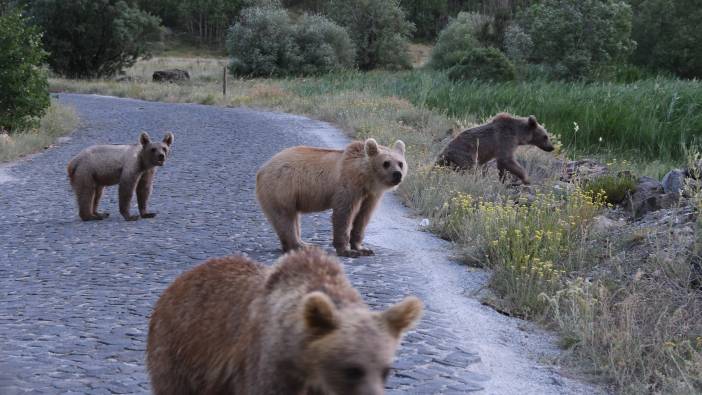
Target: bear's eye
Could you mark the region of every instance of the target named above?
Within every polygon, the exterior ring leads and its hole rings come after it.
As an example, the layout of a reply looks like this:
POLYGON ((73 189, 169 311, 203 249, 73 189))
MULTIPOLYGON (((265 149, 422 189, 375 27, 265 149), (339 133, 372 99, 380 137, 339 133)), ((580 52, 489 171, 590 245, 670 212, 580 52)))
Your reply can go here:
POLYGON ((401 170, 403 167, 403 162, 398 162, 398 165, 401 170))
POLYGON ((391 371, 392 370, 388 367, 387 367, 383 369, 382 373, 382 377, 384 381, 386 381, 391 371))
POLYGON ((360 367, 348 367, 343 369, 343 373, 346 379, 350 381, 357 381, 363 378, 364 374, 365 374, 364 370, 360 367))
POLYGON ((389 169, 390 163, 389 161, 385 161, 383 164, 383 167, 387 169, 388 167, 389 169))
POLYGON ((156 152, 156 148, 152 148, 151 151, 155 153, 156 152))

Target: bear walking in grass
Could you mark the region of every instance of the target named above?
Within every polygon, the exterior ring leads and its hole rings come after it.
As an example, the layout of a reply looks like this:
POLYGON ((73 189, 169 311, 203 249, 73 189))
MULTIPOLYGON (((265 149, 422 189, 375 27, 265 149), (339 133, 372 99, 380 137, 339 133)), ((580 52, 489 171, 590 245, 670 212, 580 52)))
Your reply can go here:
POLYGON ((82 151, 69 162, 67 169, 71 185, 76 195, 80 218, 85 221, 92 220, 102 220, 110 215, 106 213, 99 213, 97 209, 104 187, 119 184, 119 209, 124 219, 130 221, 137 220, 140 216, 130 214, 131 199, 136 189, 139 210, 141 218, 153 218, 156 214, 147 212, 147 202, 150 195, 157 166, 163 166, 170 150, 174 137, 172 133, 167 133, 162 142, 152 142, 147 133, 141 133, 138 144, 128 145, 98 145, 92 146, 82 151))
POLYGON ((392 148, 378 145, 374 139, 369 139, 364 142, 353 142, 343 150, 299 146, 286 149, 278 153, 259 169, 256 179, 256 196, 264 213, 276 231, 285 252, 305 246, 300 235, 300 213, 317 212, 333 208, 333 243, 338 255, 353 257, 374 254, 362 245, 365 229, 373 212, 384 192, 399 185, 407 173, 404 142, 397 140, 392 148))
POLYGON ((283 255, 274 266, 269 268, 243 257, 230 257, 211 259, 176 279, 160 297, 151 316, 147 344, 147 365, 155 395, 202 394, 273 395, 285 394, 314 395, 328 394, 343 395, 347 394, 370 395, 381 394, 401 335, 419 319, 423 306, 417 298, 409 297, 383 312, 371 312, 357 292, 349 283, 337 261, 316 248, 307 248, 283 255))
POLYGON ((478 164, 482 165, 496 157, 500 178, 504 181, 506 170, 520 178, 523 184, 529 184, 529 179, 524 168, 515 160, 514 153, 519 145, 534 145, 547 152, 553 151, 554 147, 550 141, 547 131, 539 124, 534 116, 529 116, 528 118, 516 117, 506 113, 500 113, 487 123, 464 131, 451 141, 438 158, 436 164, 459 170, 466 170, 472 168, 478 164))

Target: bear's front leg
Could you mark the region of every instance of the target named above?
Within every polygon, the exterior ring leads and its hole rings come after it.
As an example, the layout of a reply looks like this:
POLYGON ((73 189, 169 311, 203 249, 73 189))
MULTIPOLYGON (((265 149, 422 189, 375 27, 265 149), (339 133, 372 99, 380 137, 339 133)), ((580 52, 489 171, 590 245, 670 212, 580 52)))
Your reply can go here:
POLYGON ((524 185, 529 185, 530 181, 524 169, 514 158, 510 158, 506 159, 497 159, 497 165, 501 181, 503 183, 506 179, 506 171, 508 171, 516 176, 521 180, 524 185))
POLYGON ((360 255, 367 256, 374 255, 374 252, 370 249, 363 247, 362 243, 364 238, 365 229, 367 226, 374 211, 377 206, 380 197, 375 195, 370 195, 365 198, 353 222, 350 239, 350 243, 351 249, 357 251, 360 255))
POLYGON ((139 210, 141 218, 152 218, 156 216, 156 213, 150 212, 147 211, 147 203, 149 198, 152 191, 153 180, 155 173, 155 168, 144 172, 137 185, 136 191, 139 210))
POLYGON ((361 253, 350 248, 350 242, 351 222, 358 210, 360 205, 352 195, 341 192, 335 195, 334 200, 332 217, 333 233, 333 245, 336 250, 338 256, 342 256, 355 258, 361 256, 361 253))
POLYGON ((131 215, 130 210, 131 200, 138 180, 135 176, 134 178, 125 178, 120 181, 118 194, 119 196, 119 206, 120 212, 124 219, 128 221, 135 221, 139 219, 139 215, 131 215))

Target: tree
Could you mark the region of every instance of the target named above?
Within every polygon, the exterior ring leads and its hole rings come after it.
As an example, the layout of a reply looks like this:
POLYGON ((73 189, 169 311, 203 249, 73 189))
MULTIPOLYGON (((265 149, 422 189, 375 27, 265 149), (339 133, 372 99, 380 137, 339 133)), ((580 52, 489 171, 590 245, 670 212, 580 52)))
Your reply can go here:
POLYGON ((335 22, 346 28, 356 47, 356 57, 358 66, 362 70, 368 70, 378 68, 398 69, 409 68, 411 64, 408 53, 409 38, 414 28, 411 22, 407 21, 404 13, 397 0, 330 0, 327 13, 335 22))
POLYGON ((445 26, 448 22, 448 5, 446 0, 400 0, 401 7, 405 10, 407 17, 415 26, 414 38, 416 39, 429 41, 434 39, 445 26))
POLYGON ((635 43, 631 39, 632 13, 629 5, 620 0, 545 0, 529 7, 521 21, 520 25, 527 31, 533 43, 532 61, 550 66, 559 77, 571 79, 586 77, 597 67, 624 61, 635 47, 635 43))
POLYGON ((86 77, 90 78, 110 76, 135 63, 137 59, 147 53, 149 39, 155 39, 160 31, 160 20, 123 0, 37 0, 32 2, 31 10, 35 20, 45 31, 43 39, 45 48, 49 51, 49 63, 53 70, 60 74, 70 77, 86 77))
POLYGON ((0 130, 6 130, 11 131, 29 126, 44 114, 50 103, 47 77, 41 67, 46 55, 41 46, 41 34, 38 28, 30 25, 25 17, 17 10, 8 9, 0 17, 0 69, 0 113, 0 130))
POLYGON ((666 70, 686 78, 702 78, 702 28, 699 24, 702 20, 702 0, 637 0, 631 1, 634 11, 634 19, 632 36, 638 45, 632 56, 632 60, 635 64, 656 69, 666 70))

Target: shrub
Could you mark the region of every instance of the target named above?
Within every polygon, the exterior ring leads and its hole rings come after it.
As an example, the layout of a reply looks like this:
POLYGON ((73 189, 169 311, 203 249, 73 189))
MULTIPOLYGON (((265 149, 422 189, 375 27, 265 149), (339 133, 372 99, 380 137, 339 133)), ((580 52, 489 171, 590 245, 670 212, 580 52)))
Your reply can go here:
POLYGON ((31 10, 36 21, 45 32, 43 39, 45 48, 49 51, 49 64, 56 73, 73 78, 91 78, 111 76, 134 64, 138 58, 147 53, 149 40, 156 38, 160 31, 158 18, 146 13, 122 0, 37 0, 32 3, 31 10))
POLYGON ((239 21, 231 28, 228 40, 228 48, 231 58, 231 70, 234 74, 250 76, 273 76, 311 74, 352 67, 354 59, 354 50, 350 38, 343 28, 319 15, 304 15, 298 24, 294 24, 285 10, 280 8, 263 8, 255 7, 243 10, 239 21))
POLYGON ((356 49, 356 57, 359 68, 363 70, 368 70, 377 68, 396 69, 404 69, 412 67, 408 51, 409 38, 414 28, 413 24, 407 21, 404 13, 397 0, 331 0, 328 5, 328 15, 339 24, 347 29, 356 49))
POLYGON ((475 48, 483 46, 478 41, 477 37, 482 27, 489 23, 489 17, 480 14, 460 12, 454 20, 450 22, 446 28, 440 32, 436 45, 432 51, 429 63, 429 67, 436 69, 447 69, 459 63, 465 56, 467 52, 475 48))
POLYGON ((46 54, 41 47, 41 35, 38 28, 29 25, 27 20, 17 11, 10 11, 0 17, 0 82, 0 126, 0 130, 4 129, 10 131, 20 128, 24 128, 37 121, 45 112, 50 103, 48 89, 48 83, 46 75, 40 67, 45 58, 46 54))
POLYGON ((636 44, 630 39, 632 14, 630 6, 620 0, 546 0, 529 7, 521 23, 533 41, 534 47, 532 54, 534 62, 551 66, 556 76, 561 78, 572 79, 587 77, 594 67, 617 62, 627 57, 636 44))
POLYGON ((636 188, 636 181, 633 176, 624 174, 622 175, 606 175, 598 177, 588 182, 585 186, 585 190, 595 194, 599 192, 603 193, 606 198, 606 201, 611 204, 618 204, 623 202, 636 188))
POLYGON ((355 58, 355 49, 346 30, 335 23, 320 15, 304 15, 296 28, 295 40, 300 50, 301 59, 300 72, 304 74, 314 74, 331 71, 337 69, 344 69, 353 67, 355 58))
POLYGON ((228 51, 231 57, 230 72, 240 75, 261 76, 282 75, 291 70, 295 70, 299 61, 299 50, 294 40, 295 30, 287 13, 284 9, 276 8, 264 8, 254 7, 243 10, 238 23, 231 27, 228 38, 228 51))
POLYGON ((573 194, 560 197, 553 194, 538 193, 529 205, 516 205, 511 201, 500 202, 474 198, 469 194, 457 193, 436 217, 445 235, 452 240, 467 241, 477 249, 471 253, 479 258, 495 271, 490 283, 510 305, 514 313, 530 317, 541 314, 547 306, 546 302, 538 296, 542 293, 553 296, 561 287, 561 277, 565 272, 582 269, 583 242, 588 238, 588 228, 592 219, 603 207, 603 196, 576 190, 573 194))
POLYGON ((495 48, 476 48, 467 52, 462 60, 456 65, 451 68, 448 75, 451 80, 468 80, 473 79, 495 81, 507 81, 515 79, 515 68, 505 55, 495 48))

